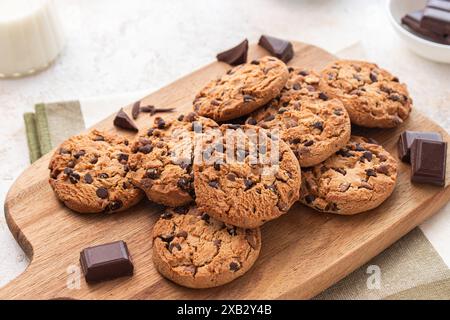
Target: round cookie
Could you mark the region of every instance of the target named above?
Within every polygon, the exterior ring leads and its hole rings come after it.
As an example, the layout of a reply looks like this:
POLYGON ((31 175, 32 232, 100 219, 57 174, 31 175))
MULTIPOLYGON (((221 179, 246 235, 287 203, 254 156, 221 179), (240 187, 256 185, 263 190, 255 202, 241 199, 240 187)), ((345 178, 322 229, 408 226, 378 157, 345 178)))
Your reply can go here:
POLYGON ((250 113, 260 107, 267 103, 278 95, 288 79, 288 69, 284 63, 276 58, 267 56, 249 63, 237 66, 231 69, 224 75, 218 79, 210 82, 198 93, 193 103, 194 109, 199 115, 213 119, 217 121, 224 121, 234 119, 250 113))
POLYGON ((370 210, 377 207, 389 197, 393 191, 396 183, 397 173, 397 162, 383 147, 371 142, 365 138, 353 136, 347 146, 322 163, 313 167, 302 170, 301 202, 319 211, 345 215, 351 215, 370 210))
POLYGON ((344 105, 338 99, 330 99, 322 92, 318 88, 320 76, 313 71, 290 68, 290 77, 280 96, 272 101, 264 107, 252 113, 246 122, 250 124, 255 124, 267 129, 280 129, 282 139, 289 144, 297 157, 301 167, 313 166, 323 161, 345 145, 349 141, 351 133, 350 119, 344 105))
POLYGON ((222 136, 213 141, 205 140, 203 147, 203 160, 195 159, 194 166, 194 184, 196 195, 196 202, 199 208, 217 219, 233 225, 245 228, 252 228, 260 226, 265 222, 274 219, 287 212, 298 199, 301 180, 299 164, 293 152, 285 142, 260 127, 248 125, 222 125, 220 129, 222 136))
POLYGON ((375 64, 367 62, 346 60, 340 60, 332 63, 323 70, 321 75, 320 89, 325 92, 328 96, 340 99, 344 104, 349 114, 352 123, 366 127, 390 128, 398 126, 409 116, 412 106, 412 100, 410 97, 405 84, 401 84, 398 79, 385 70, 380 68, 375 64))
POLYGON ((153 245, 153 261, 158 271, 165 277, 180 285, 192 288, 207 288, 219 286, 229 282, 245 274, 252 266, 258 257, 261 246, 261 234, 259 228, 253 229, 244 229, 225 224, 211 217, 194 206, 171 209, 167 210, 155 224, 152 231, 153 245))
POLYGON ((87 134, 74 136, 62 143, 52 157, 49 165, 50 173, 49 182, 57 196, 68 207, 78 212, 83 213, 113 212, 127 209, 140 201, 143 195, 141 191, 133 186, 129 178, 130 173, 128 162, 130 150, 127 139, 116 135, 94 130, 87 134))
POLYGON ((194 125, 204 130, 219 126, 213 120, 200 117, 193 112, 186 116, 181 116, 168 122, 157 116, 153 127, 138 136, 132 144, 129 164, 132 171, 131 180, 136 186, 143 190, 151 201, 168 206, 174 207, 188 204, 194 199, 193 176, 192 167, 195 132, 194 125))

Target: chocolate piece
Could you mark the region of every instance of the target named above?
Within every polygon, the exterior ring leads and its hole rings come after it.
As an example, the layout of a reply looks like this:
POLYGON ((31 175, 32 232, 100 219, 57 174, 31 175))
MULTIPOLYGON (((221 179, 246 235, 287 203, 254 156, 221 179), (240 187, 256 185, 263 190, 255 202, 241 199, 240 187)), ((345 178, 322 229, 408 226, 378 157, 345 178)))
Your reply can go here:
POLYGON ((440 186, 445 186, 446 165, 447 147, 447 142, 419 139, 415 139, 411 147, 411 181, 415 182, 432 184, 440 186))
POLYGON ((222 52, 217 55, 217 60, 220 61, 227 63, 234 66, 245 63, 247 62, 248 42, 246 38, 245 40, 236 46, 226 51, 222 52))
POLYGON ((150 116, 152 116, 157 113, 171 112, 176 108, 156 108, 156 107, 152 105, 147 105, 149 106, 144 106, 140 108, 140 111, 143 112, 150 113, 150 116))
POLYGON ((403 162, 410 163, 410 149, 415 139, 423 139, 437 141, 442 141, 442 137, 439 133, 435 132, 428 132, 408 131, 404 131, 400 136, 398 142, 398 153, 399 157, 403 162))
POLYGON ((428 7, 424 10, 422 19, 420 24, 422 28, 425 28, 441 35, 446 36, 450 35, 450 11, 446 11, 438 9, 428 7))
POLYGON ((115 242, 104 244, 84 249, 80 254, 80 263, 87 282, 95 282, 107 280, 125 276, 132 276, 134 268, 126 243, 122 241, 115 242))
POLYGON ((286 63, 292 59, 294 55, 293 47, 291 42, 281 39, 265 35, 262 35, 259 40, 258 44, 270 52, 274 56, 286 63))
POLYGON ((132 115, 133 119, 137 119, 139 114, 141 110, 140 105, 140 101, 136 101, 138 102, 135 102, 132 108, 132 115))
POLYGON ((425 28, 421 27, 421 22, 423 15, 423 10, 418 10, 420 11, 415 11, 408 14, 402 18, 402 23, 409 28, 409 30, 419 36, 431 41, 443 44, 450 44, 450 38, 439 34, 425 28))
POLYGON ((121 108, 114 119, 113 123, 115 126, 123 129, 137 132, 138 130, 137 126, 135 124, 123 110, 121 108))

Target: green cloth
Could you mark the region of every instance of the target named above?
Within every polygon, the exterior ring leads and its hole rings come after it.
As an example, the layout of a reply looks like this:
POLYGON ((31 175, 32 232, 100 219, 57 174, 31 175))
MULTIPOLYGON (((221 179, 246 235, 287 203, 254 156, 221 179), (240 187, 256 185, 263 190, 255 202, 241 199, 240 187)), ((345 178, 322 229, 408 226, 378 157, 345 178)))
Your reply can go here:
POLYGON ((24 114, 24 118, 28 145, 30 156, 30 162, 32 163, 53 149, 70 136, 78 134, 85 129, 85 125, 79 101, 66 101, 68 102, 42 103, 35 105, 35 113, 28 113, 24 114))

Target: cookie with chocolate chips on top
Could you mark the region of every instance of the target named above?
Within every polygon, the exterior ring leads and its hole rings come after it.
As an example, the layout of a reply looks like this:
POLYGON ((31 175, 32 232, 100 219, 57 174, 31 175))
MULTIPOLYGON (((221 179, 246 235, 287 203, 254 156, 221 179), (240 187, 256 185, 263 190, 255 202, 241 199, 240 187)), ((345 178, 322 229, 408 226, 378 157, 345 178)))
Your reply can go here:
POLYGON ((209 288, 219 286, 232 281, 246 273, 252 266, 259 255, 261 244, 261 234, 259 228, 253 229, 243 229, 228 225, 213 218, 203 211, 194 206, 168 209, 155 224, 152 234, 153 242, 153 261, 158 271, 165 277, 180 285, 192 288, 209 288))
POLYGON ((398 78, 394 76, 387 71, 378 67, 376 64, 360 61, 342 60, 338 60, 327 66, 321 73, 322 80, 320 83, 320 89, 330 97, 340 99, 344 104, 349 114, 352 123, 360 126, 367 127, 392 128, 402 124, 409 115, 412 107, 412 100, 409 95, 406 85, 399 82, 398 78))
POLYGON ((75 211, 83 213, 114 212, 124 210, 136 204, 141 200, 143 195, 141 191, 133 186, 130 180, 129 160, 130 150, 128 140, 117 135, 94 130, 89 133, 75 136, 63 142, 52 157, 49 165, 50 173, 50 184, 58 198, 68 207, 75 211))
POLYGON ((129 164, 131 171, 130 175, 132 182, 146 193, 148 199, 157 203, 173 207, 185 205, 194 200, 194 194, 192 166, 196 127, 204 131, 218 126, 213 120, 201 117, 194 113, 184 116, 180 116, 176 119, 166 120, 156 116, 154 124, 151 128, 141 133, 132 143, 129 164))
POLYGON ((344 215, 351 215, 370 210, 377 207, 389 197, 394 189, 397 177, 397 161, 383 147, 365 138, 352 136, 350 142, 343 148, 324 162, 313 167, 302 169, 301 203, 320 211, 344 215))
POLYGON ((320 76, 313 71, 296 68, 290 68, 290 78, 279 96, 264 107, 252 113, 246 121, 250 124, 255 124, 266 129, 280 128, 282 139, 289 144, 299 161, 301 167, 307 167, 320 163, 344 146, 350 138, 351 132, 350 120, 342 102, 336 99, 331 99, 318 89, 320 76))
POLYGON ((200 209, 206 211, 213 217, 230 224, 245 228, 252 228, 260 226, 265 222, 276 218, 287 212, 294 203, 298 200, 300 184, 300 169, 297 159, 287 144, 276 136, 257 126, 232 124, 234 125, 222 125, 220 129, 222 133, 221 137, 213 141, 205 140, 203 145, 204 157, 201 161, 196 158, 194 165, 194 184, 196 195, 196 202, 200 209))
POLYGON ((194 111, 200 115, 206 117, 219 121, 225 121, 237 118, 250 113, 260 107, 267 103, 278 95, 288 79, 288 70, 285 64, 275 57, 264 57, 246 64, 240 65, 231 69, 224 75, 217 79, 210 82, 198 93, 193 102, 194 111))

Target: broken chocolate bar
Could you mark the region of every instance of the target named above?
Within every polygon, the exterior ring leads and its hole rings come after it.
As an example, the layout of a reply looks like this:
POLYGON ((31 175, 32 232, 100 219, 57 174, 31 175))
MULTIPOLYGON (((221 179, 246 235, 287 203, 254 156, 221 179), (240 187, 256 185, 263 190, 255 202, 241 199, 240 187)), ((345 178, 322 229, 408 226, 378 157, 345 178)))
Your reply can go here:
POLYGON ((118 127, 123 129, 137 132, 138 130, 137 126, 135 124, 130 118, 123 110, 124 109, 120 109, 114 119, 113 124, 118 127))
POLYGON ((248 45, 248 41, 246 38, 245 40, 236 46, 228 50, 218 54, 217 56, 217 60, 220 61, 227 63, 234 66, 241 64, 246 63, 247 59, 248 45))
POLYGON ((133 274, 134 268, 126 243, 122 241, 115 242, 104 244, 84 249, 80 254, 80 263, 87 282, 96 282, 113 279, 124 276, 130 276, 133 274))
POLYGON ((420 11, 415 11, 408 14, 403 17, 401 21, 403 25, 405 25, 412 32, 419 36, 431 41, 443 44, 450 44, 450 39, 448 36, 444 36, 422 27, 421 26, 421 20, 423 16, 423 10, 418 10, 420 11))
POLYGON ((442 141, 442 135, 436 132, 428 132, 408 131, 404 131, 400 136, 398 142, 398 155, 402 162, 410 163, 410 149, 415 139, 423 139, 437 141, 442 141))
POLYGON ((446 168, 447 146, 447 142, 419 139, 415 139, 411 147, 411 181, 421 183, 426 183, 441 186, 445 185, 446 168))
POLYGON ((286 63, 292 59, 294 55, 293 46, 291 42, 281 39, 265 35, 262 35, 259 40, 258 44, 264 48, 268 51, 274 56, 286 63))
POLYGON ((428 7, 423 11, 423 16, 421 22, 421 27, 444 36, 450 35, 450 11, 447 11, 429 7, 428 7))

